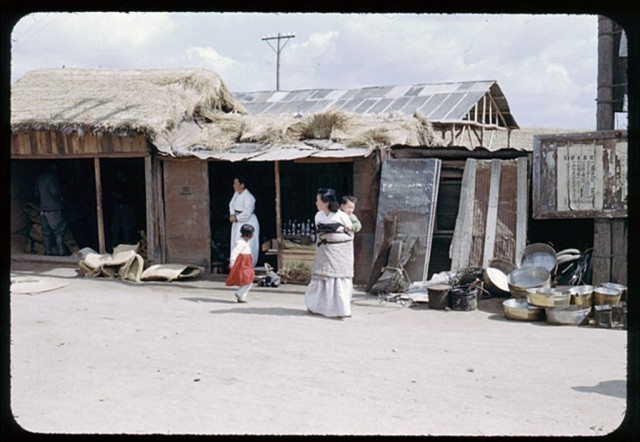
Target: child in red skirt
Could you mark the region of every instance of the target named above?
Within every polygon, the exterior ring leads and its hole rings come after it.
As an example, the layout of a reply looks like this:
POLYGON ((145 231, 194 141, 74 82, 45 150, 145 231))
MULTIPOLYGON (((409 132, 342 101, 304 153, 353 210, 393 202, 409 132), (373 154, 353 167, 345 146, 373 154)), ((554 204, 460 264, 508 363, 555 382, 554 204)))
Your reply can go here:
POLYGON ((255 273, 254 274, 253 261, 249 242, 255 231, 254 227, 248 224, 243 224, 240 230, 240 237, 235 244, 231 253, 229 266, 230 271, 226 281, 226 286, 240 286, 235 295, 238 302, 243 303, 247 302, 246 297, 253 284, 255 273))

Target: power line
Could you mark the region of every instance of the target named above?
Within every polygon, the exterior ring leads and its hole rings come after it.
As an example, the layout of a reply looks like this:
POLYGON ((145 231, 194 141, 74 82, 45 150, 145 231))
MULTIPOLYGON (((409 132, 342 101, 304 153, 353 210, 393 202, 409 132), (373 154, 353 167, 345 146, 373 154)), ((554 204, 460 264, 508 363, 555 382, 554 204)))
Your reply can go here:
POLYGON ((295 38, 295 34, 284 34, 278 33, 277 36, 271 36, 263 37, 262 40, 267 42, 272 49, 276 54, 276 90, 279 91, 280 89, 280 54, 288 42, 288 39, 295 38), (274 48, 269 40, 277 40, 277 48, 274 48), (281 40, 285 40, 283 44, 281 46, 281 40))

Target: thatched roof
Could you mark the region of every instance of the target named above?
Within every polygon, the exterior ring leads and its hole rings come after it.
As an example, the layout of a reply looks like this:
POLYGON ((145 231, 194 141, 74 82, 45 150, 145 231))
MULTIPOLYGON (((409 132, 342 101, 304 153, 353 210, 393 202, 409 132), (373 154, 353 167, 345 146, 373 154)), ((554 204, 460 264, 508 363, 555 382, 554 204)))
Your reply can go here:
MULTIPOLYGON (((153 141, 161 153, 173 156, 185 156, 194 155, 204 158, 222 158, 221 153, 240 149, 244 154, 238 154, 236 159, 247 159, 258 155, 271 154, 269 158, 273 160, 273 151, 294 150, 304 151, 304 156, 313 156, 312 150, 319 152, 331 150, 339 157, 338 150, 357 149, 368 151, 378 147, 384 147, 393 145, 422 146, 434 147, 439 145, 436 134, 427 119, 419 113, 409 116, 395 115, 397 116, 363 115, 332 110, 328 110, 301 117, 286 115, 248 115, 230 114, 218 115, 210 122, 203 124, 184 122, 174 130, 164 132, 153 141), (247 149, 249 144, 255 144, 254 149, 247 149)), ((284 157, 290 156, 293 152, 287 152, 284 157)))
POLYGON ((198 117, 213 118, 222 113, 246 113, 245 109, 233 96, 216 72, 204 69, 138 70, 92 70, 63 68, 31 71, 19 79, 11 88, 11 127, 14 132, 33 130, 53 130, 68 131, 77 129, 118 133, 138 132, 152 138, 161 132, 177 127, 183 120, 198 117))
MULTIPOLYGON (((240 160, 264 161, 285 160, 306 157, 342 157, 365 156, 378 147, 401 146, 423 148, 448 146, 451 142, 450 135, 434 128, 430 119, 419 109, 408 115, 401 112, 377 113, 340 110, 331 107, 313 112, 267 112, 249 115, 242 104, 258 99, 252 94, 235 94, 243 99, 237 102, 216 72, 204 69, 154 70, 106 70, 49 69, 29 72, 14 84, 11 91, 11 125, 14 132, 34 130, 85 131, 101 131, 124 135, 134 132, 147 136, 161 154, 171 156, 192 156, 233 161, 240 160)), ((510 146, 515 150, 532 151, 533 135, 572 132, 559 129, 516 129, 512 128, 510 146)), ((495 83, 477 83, 459 85, 450 93, 466 97, 465 106, 477 99, 467 91, 498 90, 495 83)), ((503 128, 487 134, 492 138, 483 147, 493 151, 507 147, 507 130, 503 128)), ((466 144, 459 146, 472 150, 478 147, 475 141, 461 140, 466 144)), ((292 93, 286 93, 278 101, 287 103, 292 93)), ((415 87, 400 92, 420 95, 415 87)), ((385 92, 387 99, 396 91, 397 87, 385 92)), ((318 94, 328 100, 336 94, 318 94)), ((254 102, 252 106, 246 105, 246 109, 258 110, 254 102)), ((435 87, 421 89, 423 95, 435 87)))

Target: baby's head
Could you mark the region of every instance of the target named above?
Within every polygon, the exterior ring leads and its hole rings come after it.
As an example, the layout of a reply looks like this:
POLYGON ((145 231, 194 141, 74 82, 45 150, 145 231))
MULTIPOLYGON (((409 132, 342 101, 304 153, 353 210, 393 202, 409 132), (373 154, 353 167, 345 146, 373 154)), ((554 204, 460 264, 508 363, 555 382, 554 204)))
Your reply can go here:
POLYGON ((248 239, 252 238, 255 230, 254 227, 249 224, 245 224, 241 226, 240 233, 242 237, 248 239))
POLYGON ((342 211, 349 215, 350 215, 354 212, 355 208, 355 204, 357 203, 357 198, 353 196, 343 196, 342 198, 341 205, 340 207, 342 211))

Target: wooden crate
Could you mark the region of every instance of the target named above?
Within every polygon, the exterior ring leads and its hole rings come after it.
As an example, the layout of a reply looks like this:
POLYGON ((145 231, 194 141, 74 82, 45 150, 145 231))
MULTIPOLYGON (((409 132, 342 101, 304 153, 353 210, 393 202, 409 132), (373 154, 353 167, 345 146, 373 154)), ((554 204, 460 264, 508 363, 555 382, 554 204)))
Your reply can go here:
POLYGON ((305 265, 311 268, 315 255, 315 247, 308 249, 286 249, 282 251, 282 263, 283 267, 293 267, 297 266, 301 264, 305 265))

